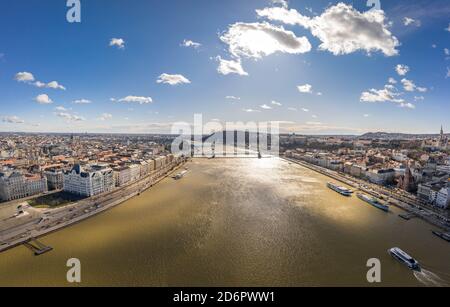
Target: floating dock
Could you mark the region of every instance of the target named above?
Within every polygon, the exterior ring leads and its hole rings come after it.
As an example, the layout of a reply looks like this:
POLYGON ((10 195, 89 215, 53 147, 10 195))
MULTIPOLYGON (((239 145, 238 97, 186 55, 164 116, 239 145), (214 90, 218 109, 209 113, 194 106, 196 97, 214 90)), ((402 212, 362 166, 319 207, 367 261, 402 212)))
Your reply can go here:
POLYGON ((31 239, 23 243, 23 244, 33 252, 35 256, 38 256, 44 254, 53 250, 53 248, 44 244, 40 242, 36 239, 31 239))

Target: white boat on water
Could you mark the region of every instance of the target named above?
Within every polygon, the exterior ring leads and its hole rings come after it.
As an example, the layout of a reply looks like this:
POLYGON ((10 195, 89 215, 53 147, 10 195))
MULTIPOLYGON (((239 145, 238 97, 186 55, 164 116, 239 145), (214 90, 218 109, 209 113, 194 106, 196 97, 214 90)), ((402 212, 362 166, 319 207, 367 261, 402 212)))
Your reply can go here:
POLYGON ((185 170, 181 172, 172 177, 173 179, 177 180, 181 179, 185 176, 188 171, 186 170, 185 170))
POLYGON ((353 192, 351 190, 341 186, 339 186, 333 183, 330 182, 327 184, 328 188, 329 188, 338 193, 345 196, 351 196, 353 192))
POLYGON ((421 270, 420 265, 417 261, 405 252, 399 248, 396 247, 389 250, 390 255, 402 263, 406 265, 412 270, 416 271, 420 271, 421 270))
POLYGON ((389 208, 390 209, 388 205, 383 204, 375 198, 373 197, 371 197, 365 194, 357 194, 358 198, 359 198, 367 203, 368 203, 373 206, 386 212, 389 212, 389 208))

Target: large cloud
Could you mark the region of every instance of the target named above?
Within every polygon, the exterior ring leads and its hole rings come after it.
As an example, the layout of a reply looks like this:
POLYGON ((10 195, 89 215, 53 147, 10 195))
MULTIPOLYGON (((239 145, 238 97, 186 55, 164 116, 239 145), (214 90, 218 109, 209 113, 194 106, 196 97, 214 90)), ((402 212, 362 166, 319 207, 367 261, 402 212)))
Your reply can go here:
POLYGON ((372 10, 362 13, 356 10, 350 5, 341 3, 327 8, 322 15, 311 18, 305 16, 293 9, 289 10, 282 7, 278 7, 266 8, 262 10, 257 10, 257 14, 270 20, 277 21, 292 25, 296 24, 309 29, 313 35, 321 40, 321 44, 318 49, 329 51, 335 55, 349 54, 361 50, 365 51, 369 54, 376 51, 380 51, 387 56, 393 56, 398 54, 399 41, 389 30, 389 26, 382 10, 372 10))
POLYGON ((230 26, 227 32, 222 35, 220 39, 229 46, 229 52, 236 57, 246 57, 259 59, 263 56, 267 56, 277 52, 293 54, 299 54, 311 51, 311 45, 306 37, 297 37, 292 31, 288 31, 281 27, 272 25, 266 22, 260 23, 248 23, 238 22, 230 26))

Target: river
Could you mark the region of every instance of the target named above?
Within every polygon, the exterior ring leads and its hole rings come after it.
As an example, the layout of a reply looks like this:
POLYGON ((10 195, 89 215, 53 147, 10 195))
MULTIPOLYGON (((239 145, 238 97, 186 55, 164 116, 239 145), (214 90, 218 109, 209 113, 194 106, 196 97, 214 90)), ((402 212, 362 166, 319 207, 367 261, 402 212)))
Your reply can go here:
POLYGON ((82 286, 373 286, 366 279, 368 258, 378 258, 381 262, 381 286, 417 286, 450 285, 450 244, 432 235, 432 226, 418 219, 406 221, 397 216, 401 211, 394 208, 387 214, 353 197, 346 198, 326 188, 328 178, 298 165, 277 159, 197 159, 187 164, 189 171, 182 180, 166 179, 140 195, 102 214, 40 239, 44 243, 53 247, 53 251, 38 257, 22 246, 0 254, 0 286, 66 286, 66 263, 69 258, 78 258, 81 262, 82 286), (389 248, 398 246, 417 259, 425 269, 422 273, 414 273, 393 259, 387 252, 389 248))

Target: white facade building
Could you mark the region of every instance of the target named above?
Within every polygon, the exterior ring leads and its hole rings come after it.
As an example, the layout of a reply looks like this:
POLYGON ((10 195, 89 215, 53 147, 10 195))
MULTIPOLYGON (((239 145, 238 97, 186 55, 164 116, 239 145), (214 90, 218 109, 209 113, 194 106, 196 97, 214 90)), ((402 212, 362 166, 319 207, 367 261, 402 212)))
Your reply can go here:
POLYGON ((47 184, 47 180, 45 177, 43 178, 39 175, 34 175, 30 174, 24 175, 19 172, 13 172, 9 174, 0 173, 0 200, 4 201, 8 201, 15 200, 27 197, 46 192, 48 191, 47 184))
POLYGON ((70 193, 79 195, 89 197, 113 190, 115 186, 114 183, 113 170, 106 166, 98 165, 90 166, 82 168, 80 165, 76 165, 72 170, 64 175, 64 191, 70 193))
POLYGON ((450 187, 444 187, 437 193, 436 200, 436 206, 441 207, 439 208, 445 209, 449 207, 450 203, 450 187))

